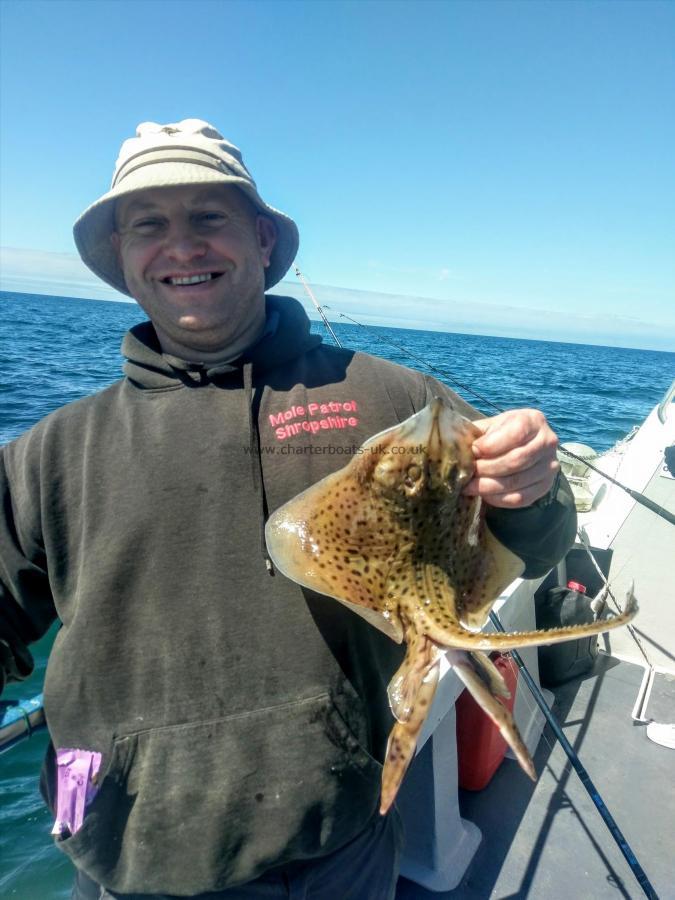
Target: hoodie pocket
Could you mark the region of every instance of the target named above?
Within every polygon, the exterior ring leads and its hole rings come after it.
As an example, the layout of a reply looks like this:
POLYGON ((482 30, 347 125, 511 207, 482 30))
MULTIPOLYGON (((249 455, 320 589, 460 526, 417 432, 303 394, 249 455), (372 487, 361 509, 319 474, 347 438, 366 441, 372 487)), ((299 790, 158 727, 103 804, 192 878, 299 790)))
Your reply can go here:
POLYGON ((95 881, 121 893, 194 894, 217 890, 253 879, 270 867, 291 859, 309 858, 329 853, 354 837, 374 815, 379 797, 381 768, 358 741, 327 693, 309 699, 214 720, 173 725, 134 733, 115 739, 108 767, 79 832, 56 843, 95 881))

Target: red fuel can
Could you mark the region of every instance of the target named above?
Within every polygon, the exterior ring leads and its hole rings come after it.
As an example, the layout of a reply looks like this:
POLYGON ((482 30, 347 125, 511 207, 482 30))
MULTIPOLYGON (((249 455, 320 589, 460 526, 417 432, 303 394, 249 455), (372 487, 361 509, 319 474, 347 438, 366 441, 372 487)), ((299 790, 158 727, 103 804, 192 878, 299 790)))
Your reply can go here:
MULTIPOLYGON (((482 790, 489 783, 505 756, 508 746, 496 727, 466 689, 456 701, 456 724, 459 786, 465 789, 475 791, 482 790)), ((502 675, 511 694, 510 698, 498 698, 506 708, 513 712, 517 688, 518 670, 512 657, 501 654, 497 654, 491 659, 502 675)))

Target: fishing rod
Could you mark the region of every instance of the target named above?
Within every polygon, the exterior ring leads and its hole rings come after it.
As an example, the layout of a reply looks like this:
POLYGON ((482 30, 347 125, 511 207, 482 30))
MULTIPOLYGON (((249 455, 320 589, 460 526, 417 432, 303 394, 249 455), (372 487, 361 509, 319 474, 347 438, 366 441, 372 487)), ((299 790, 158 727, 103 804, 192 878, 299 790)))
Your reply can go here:
MULTIPOLYGON (((510 654, 516 663, 533 697, 578 776, 584 788, 593 802, 646 896, 652 900, 659 900, 658 896, 628 843, 611 814, 574 749, 551 712, 539 687, 532 677, 517 650, 511 649, 510 654)), ((506 632, 495 612, 490 612, 489 619, 497 631, 506 632)))
POLYGON ((14 702, 10 701, 0 701, 0 754, 12 749, 16 744, 46 727, 43 705, 43 695, 39 694, 28 700, 14 702))
POLYGON ((671 524, 675 526, 675 514, 666 509, 640 492, 622 484, 611 476, 596 467, 583 457, 577 455, 562 446, 560 450, 567 455, 572 457, 578 461, 582 462, 592 470, 626 493, 639 504, 653 512, 671 524))
MULTIPOLYGON (((560 451, 569 457, 581 462, 593 471, 626 493, 636 502, 662 518, 670 524, 675 525, 675 514, 663 507, 640 492, 623 484, 591 463, 588 459, 578 455, 564 447, 559 447, 560 451)), ((472 388, 459 382, 452 374, 437 367, 417 356, 404 347, 392 340, 383 338, 376 334, 372 334, 376 339, 385 344, 393 346, 413 359, 425 366, 431 371, 452 382, 489 406, 499 413, 506 412, 489 399, 484 397, 472 388)), ((344 313, 338 312, 339 316, 370 332, 374 330, 344 313)), ((326 305, 323 309, 330 309, 326 305)))
POLYGON ((313 304, 317 310, 325 326, 331 335, 338 347, 342 348, 342 345, 333 330, 321 306, 316 299, 307 281, 297 265, 294 267, 296 276, 300 281, 313 304))

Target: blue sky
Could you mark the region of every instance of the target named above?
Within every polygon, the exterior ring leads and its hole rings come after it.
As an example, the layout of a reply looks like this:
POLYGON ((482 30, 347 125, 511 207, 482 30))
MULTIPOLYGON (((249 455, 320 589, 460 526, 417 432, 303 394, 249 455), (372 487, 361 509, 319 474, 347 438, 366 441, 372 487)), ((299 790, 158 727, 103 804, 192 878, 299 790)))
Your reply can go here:
MULTIPOLYGON (((164 0, 86 0, 82 2, 2 0, 0 95, 0 232, 2 289, 103 298, 115 297, 79 263, 72 240, 71 224, 86 206, 107 190, 119 146, 140 121, 172 122, 187 117, 206 118, 241 148, 266 200, 294 216, 301 230, 300 265, 322 302, 373 323, 675 350, 675 109, 675 4, 668 2, 479 2, 387 2, 164 0)), ((281 289, 297 293, 297 285, 282 283, 281 289)))

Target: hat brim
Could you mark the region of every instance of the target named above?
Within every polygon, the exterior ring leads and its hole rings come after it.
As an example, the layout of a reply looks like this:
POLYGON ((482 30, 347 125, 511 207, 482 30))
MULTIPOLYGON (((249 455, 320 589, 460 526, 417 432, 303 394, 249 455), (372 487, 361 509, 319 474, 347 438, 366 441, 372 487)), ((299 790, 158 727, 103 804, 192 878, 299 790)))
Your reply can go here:
POLYGON ((223 184, 236 186, 249 198, 261 214, 269 217, 275 224, 277 235, 269 265, 265 271, 265 290, 279 282, 287 272, 296 256, 299 244, 299 234, 295 222, 288 216, 265 203, 249 182, 242 178, 227 175, 209 167, 193 163, 158 162, 150 166, 130 173, 119 186, 110 191, 86 209, 75 223, 73 230, 75 243, 83 261, 98 277, 122 293, 132 296, 126 284, 123 272, 111 242, 111 236, 115 229, 115 204, 118 199, 141 190, 198 184, 223 184))

